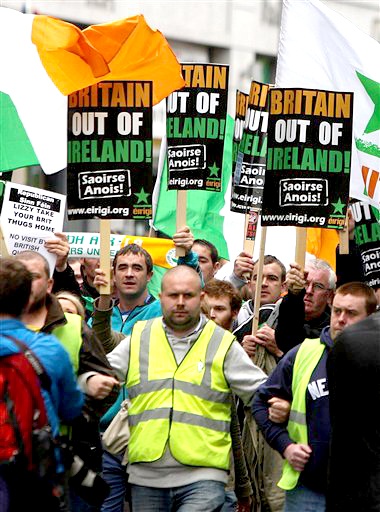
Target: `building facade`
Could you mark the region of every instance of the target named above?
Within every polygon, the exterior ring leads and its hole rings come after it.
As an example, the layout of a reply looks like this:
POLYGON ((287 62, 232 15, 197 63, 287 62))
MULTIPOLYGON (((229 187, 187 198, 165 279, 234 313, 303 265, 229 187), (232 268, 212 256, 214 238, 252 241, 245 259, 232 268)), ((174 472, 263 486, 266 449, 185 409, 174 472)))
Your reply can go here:
MULTIPOLYGON (((268 83, 274 83, 277 52, 282 4, 282 0, 62 0, 58 1, 52 0, 2 0, 2 6, 14 8, 24 12, 49 15, 60 18, 83 27, 92 24, 104 23, 142 13, 151 27, 159 29, 166 37, 180 62, 206 62, 225 63, 230 65, 229 96, 229 113, 234 116, 236 88, 249 92, 251 79, 268 83)), ((325 0, 326 5, 339 12, 368 34, 380 41, 380 0, 325 0)), ((165 132, 165 117, 164 102, 154 108, 154 122, 153 127, 155 164, 158 156, 160 141, 165 132)), ((55 177, 57 184, 52 183, 53 187, 61 191, 63 180, 55 177)))

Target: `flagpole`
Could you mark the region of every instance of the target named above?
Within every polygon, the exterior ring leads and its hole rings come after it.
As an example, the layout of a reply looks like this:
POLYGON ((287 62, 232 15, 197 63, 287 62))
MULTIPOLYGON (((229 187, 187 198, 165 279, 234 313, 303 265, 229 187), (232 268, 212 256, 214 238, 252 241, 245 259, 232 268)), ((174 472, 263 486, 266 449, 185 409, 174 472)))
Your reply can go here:
POLYGON ((31 14, 33 13, 32 8, 32 0, 25 0, 24 2, 24 6, 25 14, 31 14))
POLYGON ((1 227, 0 228, 0 256, 4 258, 5 257, 9 257, 9 253, 5 241, 1 227))
POLYGON ((101 219, 100 222, 100 268, 104 271, 106 280, 107 280, 108 284, 100 287, 100 295, 110 295, 111 286, 110 279, 110 223, 110 219, 101 219))
POLYGON ((257 274, 255 291, 254 304, 254 311, 252 325, 252 335, 256 335, 258 329, 259 321, 259 314, 261 294, 263 274, 264 259, 266 239, 267 229, 266 227, 261 227, 261 236, 260 245, 259 258, 257 262, 257 274))
MULTIPOLYGON (((177 198, 176 221, 176 230, 177 232, 186 225, 186 220, 187 198, 187 190, 177 190, 177 198)), ((185 256, 185 248, 181 247, 176 249, 176 258, 185 256)))
POLYGON ((300 265, 303 270, 305 266, 306 245, 306 241, 307 233, 306 228, 298 227, 296 227, 296 242, 295 261, 300 265))
POLYGON ((344 228, 343 230, 338 232, 339 238, 339 254, 349 254, 349 241, 348 220, 348 208, 347 210, 344 228))

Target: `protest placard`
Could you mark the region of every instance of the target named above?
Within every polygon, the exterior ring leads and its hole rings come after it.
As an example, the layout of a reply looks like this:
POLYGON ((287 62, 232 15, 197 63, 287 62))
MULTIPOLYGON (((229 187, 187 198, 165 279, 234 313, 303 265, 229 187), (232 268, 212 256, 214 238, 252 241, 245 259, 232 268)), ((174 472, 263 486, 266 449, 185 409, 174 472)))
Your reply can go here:
POLYGON ((252 207, 249 211, 246 226, 245 238, 246 240, 254 242, 256 238, 258 224, 259 218, 259 212, 253 208, 252 207))
POLYGON ((1 216, 1 227, 10 256, 22 251, 27 250, 38 252, 48 259, 51 275, 55 266, 56 256, 49 253, 44 247, 45 240, 54 238, 54 232, 62 232, 66 199, 64 195, 6 181, 1 216))
POLYGON ((224 138, 226 124, 228 85, 228 66, 215 64, 195 64, 182 64, 182 73, 186 83, 186 87, 180 91, 172 93, 167 99, 167 132, 168 190, 210 190, 220 192, 221 188, 224 138))
POLYGON ((351 208, 355 224, 354 230, 356 243, 359 248, 365 281, 370 287, 380 287, 380 211, 373 206, 361 201, 358 201, 351 204, 351 208))
POLYGON ((111 219, 143 219, 151 217, 152 171, 152 81, 115 81, 113 82, 102 82, 69 95, 68 128, 68 165, 67 169, 68 181, 68 216, 70 220, 90 218, 111 219))
POLYGON ((231 202, 231 210, 240 213, 247 214, 251 207, 261 210, 263 189, 265 180, 266 157, 267 143, 269 85, 252 81, 245 116, 244 127, 242 136, 239 147, 233 180, 231 202))
POLYGON ((304 227, 320 227, 338 229, 344 228, 349 189, 351 157, 353 93, 303 89, 270 89, 270 111, 268 129, 267 167, 263 198, 262 224, 268 226, 278 226, 292 225, 304 227))
POLYGON ((232 187, 231 192, 233 196, 234 181, 235 167, 238 155, 239 148, 240 142, 242 138, 244 127, 245 116, 247 108, 248 103, 249 95, 239 90, 236 90, 236 105, 234 127, 232 146, 232 187))

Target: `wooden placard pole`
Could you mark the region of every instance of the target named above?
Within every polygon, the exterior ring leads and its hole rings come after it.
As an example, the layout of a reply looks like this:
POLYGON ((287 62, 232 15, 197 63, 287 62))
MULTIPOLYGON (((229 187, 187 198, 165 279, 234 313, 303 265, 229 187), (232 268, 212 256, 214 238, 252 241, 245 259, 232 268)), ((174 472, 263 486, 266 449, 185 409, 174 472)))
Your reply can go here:
POLYGON ((295 261, 300 265, 302 270, 304 270, 305 264, 306 249, 307 233, 306 228, 297 227, 296 230, 296 244, 295 261))
POLYGON ((100 222, 100 268, 105 272, 105 276, 108 282, 108 286, 100 286, 100 295, 111 295, 111 287, 110 254, 110 236, 111 232, 110 227, 110 219, 101 219, 100 222))
POLYGON ((252 335, 256 335, 258 329, 259 321, 259 314, 261 294, 263 273, 263 269, 265 250, 267 227, 262 227, 261 232, 260 249, 259 254, 259 258, 257 264, 257 275, 255 291, 254 304, 254 311, 252 325, 252 335))
MULTIPOLYGON (((186 221, 187 199, 187 190, 177 190, 177 199, 176 222, 176 231, 186 226, 186 221)), ((176 248, 176 258, 185 256, 185 249, 181 247, 182 248, 176 248)))
POLYGON ((344 229, 338 232, 339 236, 339 254, 349 254, 349 240, 348 219, 348 210, 347 210, 344 227, 344 229))
POLYGON ((3 234, 1 227, 0 228, 0 256, 4 258, 9 257, 9 254, 6 243, 5 242, 3 234))

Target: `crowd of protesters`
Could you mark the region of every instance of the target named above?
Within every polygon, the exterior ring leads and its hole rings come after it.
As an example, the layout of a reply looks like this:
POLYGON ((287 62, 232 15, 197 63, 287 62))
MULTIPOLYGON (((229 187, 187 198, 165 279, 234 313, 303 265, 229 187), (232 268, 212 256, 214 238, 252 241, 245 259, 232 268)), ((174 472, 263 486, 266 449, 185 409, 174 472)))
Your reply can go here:
MULTIPOLYGON (((12 512, 18 510, 83 512, 163 511, 320 512, 380 510, 380 432, 376 412, 380 403, 380 322, 376 292, 362 281, 352 281, 347 271, 338 288, 336 274, 326 261, 309 258, 304 268, 295 262, 286 270, 279 255, 265 255, 260 273, 259 262, 243 251, 236 259, 231 275, 217 280, 220 264, 216 248, 206 240, 195 240, 188 226, 173 235, 174 245, 184 252, 177 265, 164 274, 158 298, 149 293, 149 282, 153 274, 153 261, 148 251, 133 243, 120 249, 113 259, 110 283, 108 269, 100 268, 98 259, 70 260, 68 239, 60 232, 45 245, 58 259, 52 276, 46 259, 38 253, 26 251, 0 261, 0 396, 1 411, 18 422, 7 396, 5 362, 21 351, 14 338, 21 340, 38 360, 50 382, 47 388, 40 383, 48 420, 54 440, 55 478, 48 484, 34 462, 23 468, 17 450, 9 460, 0 460, 0 512, 12 512), (116 451, 101 444, 110 429, 121 434, 120 412, 127 399, 130 440, 116 451), (255 309, 254 298, 257 285, 261 286, 260 302, 255 309), (251 298, 242 301, 242 289, 249 287, 251 298), (110 293, 99 293, 110 284, 110 293)), ((0 458, 5 449, 7 440, 0 440, 0 458)))

